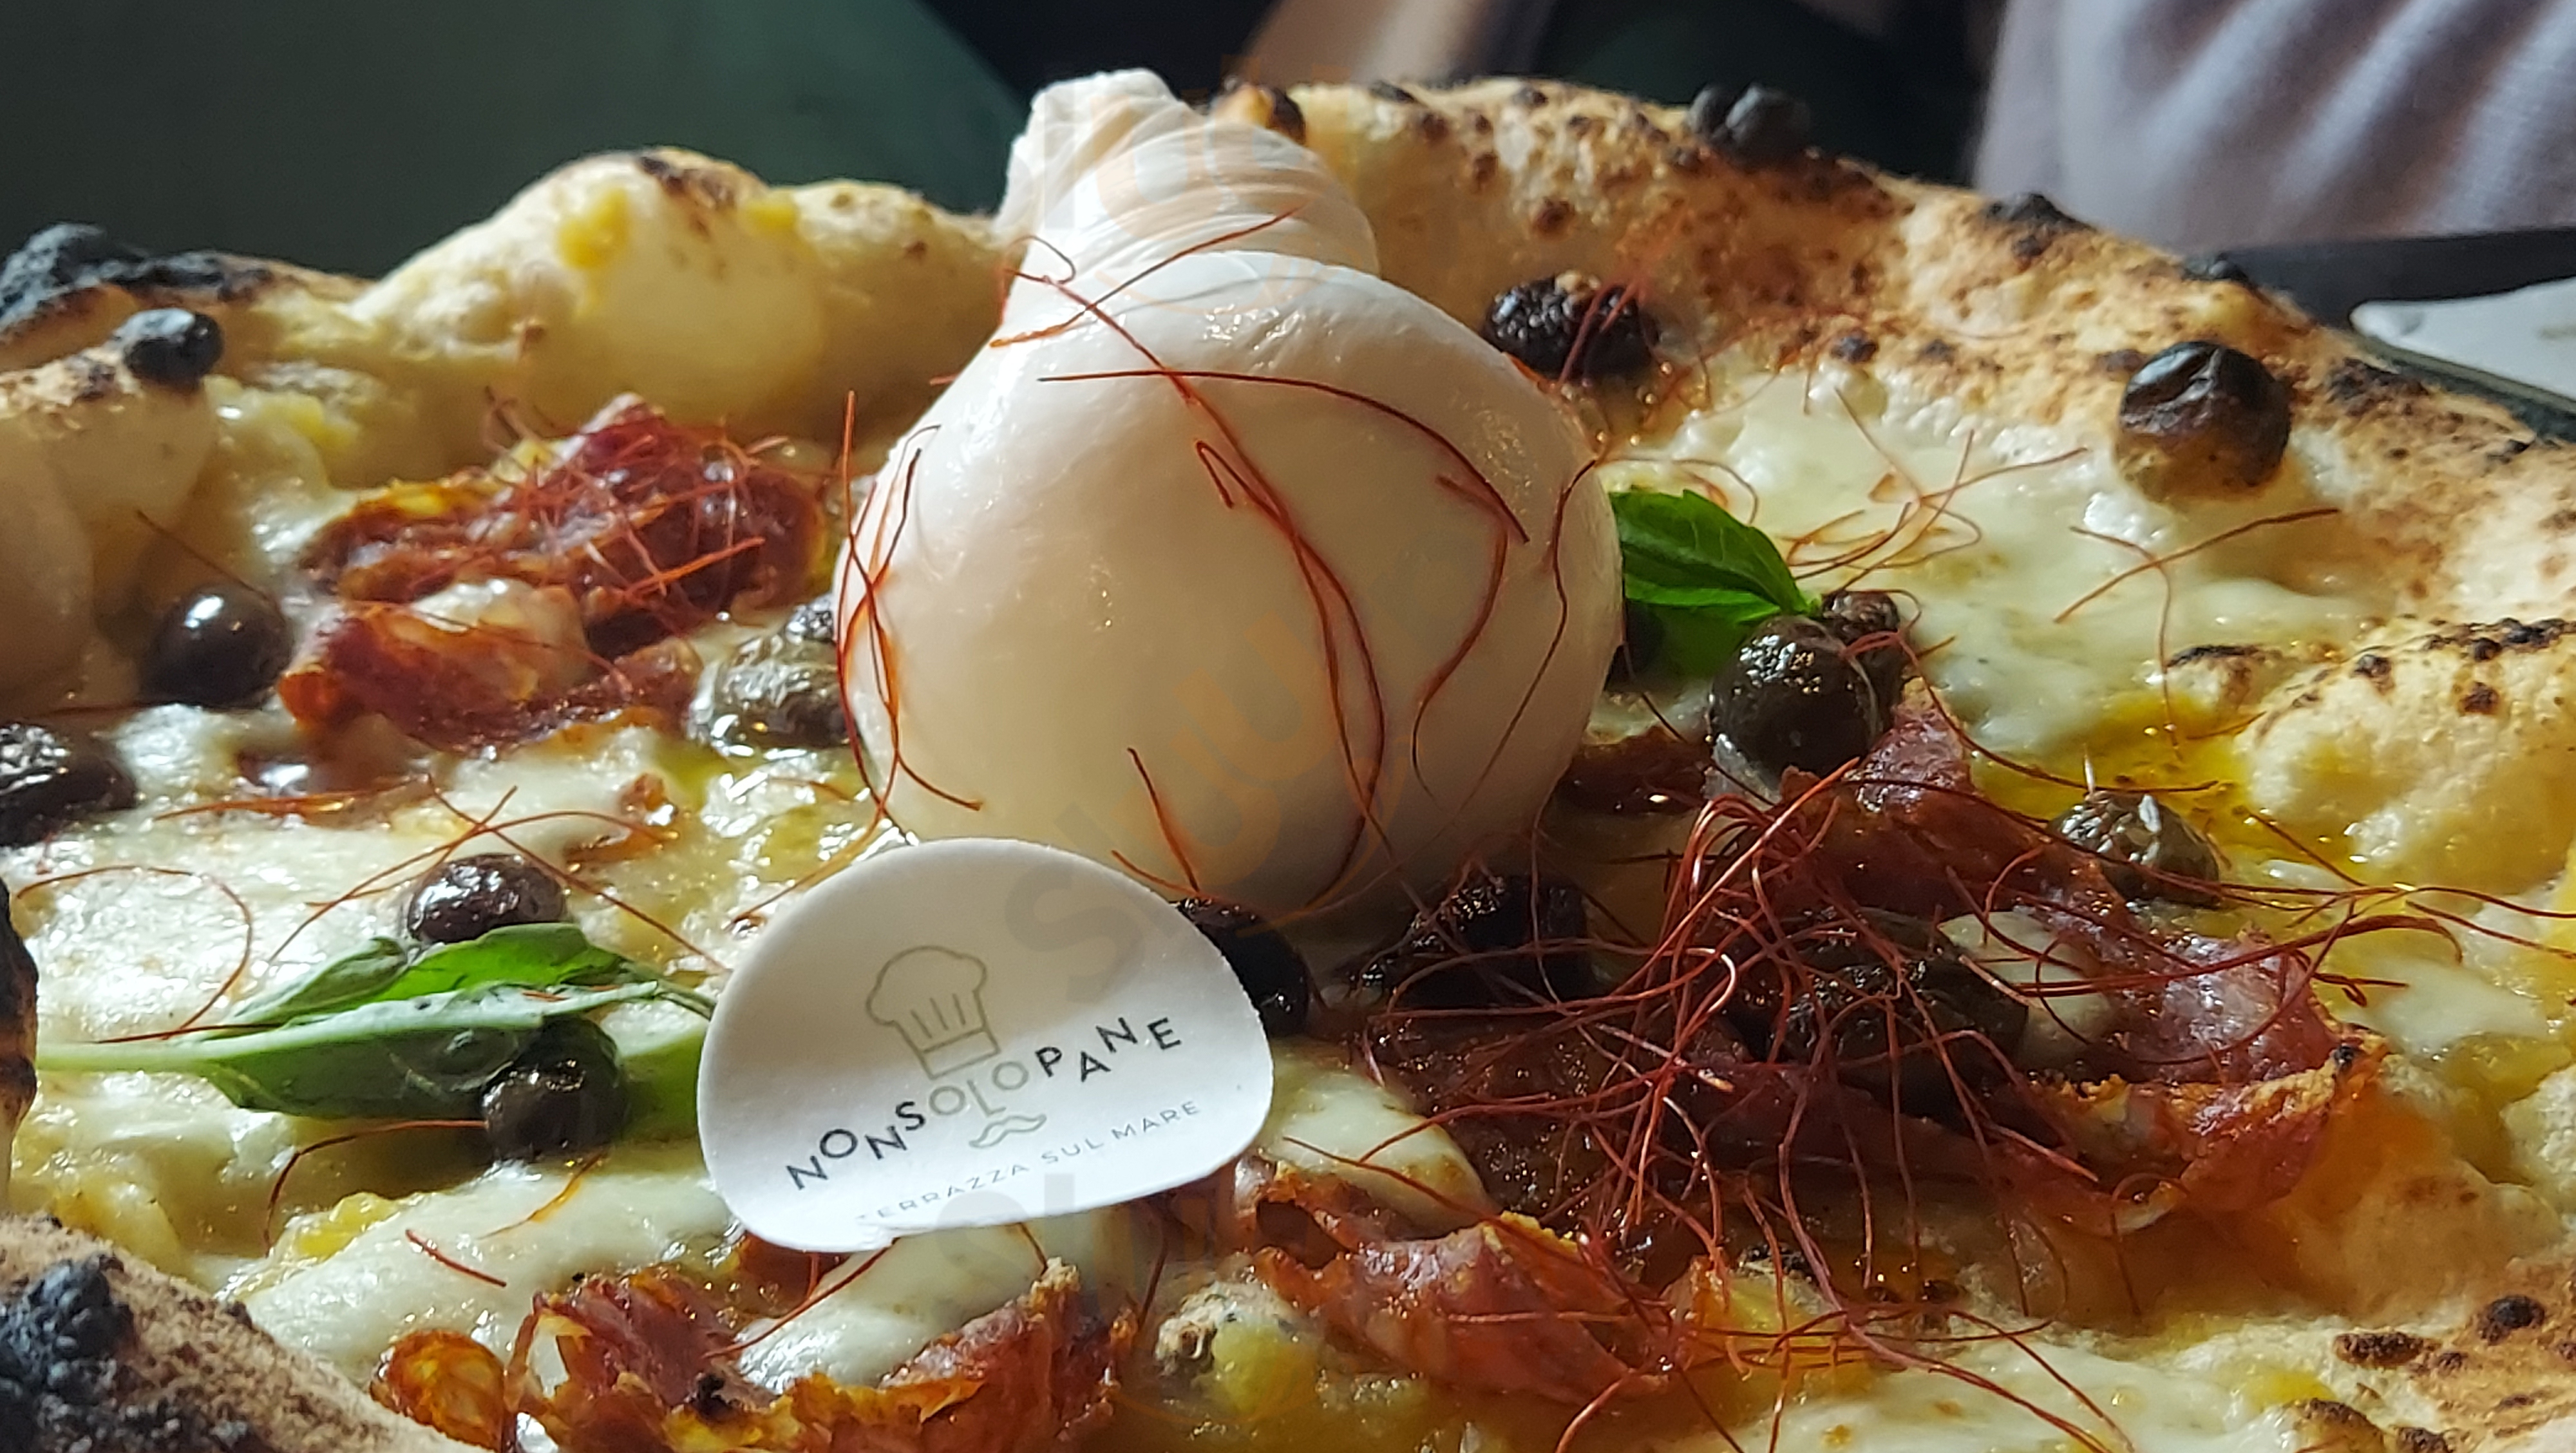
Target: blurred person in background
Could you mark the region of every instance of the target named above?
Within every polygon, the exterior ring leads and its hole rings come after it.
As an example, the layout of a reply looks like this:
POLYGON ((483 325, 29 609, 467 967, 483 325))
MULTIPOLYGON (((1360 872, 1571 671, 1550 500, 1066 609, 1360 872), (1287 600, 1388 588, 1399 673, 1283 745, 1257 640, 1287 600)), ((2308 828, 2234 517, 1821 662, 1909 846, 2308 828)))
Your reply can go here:
POLYGON ((1991 193, 2045 192, 2071 214, 2184 251, 2268 243, 2576 225, 2576 4, 2565 0, 2011 0, 2005 17, 1975 170, 1976 184, 1991 193))

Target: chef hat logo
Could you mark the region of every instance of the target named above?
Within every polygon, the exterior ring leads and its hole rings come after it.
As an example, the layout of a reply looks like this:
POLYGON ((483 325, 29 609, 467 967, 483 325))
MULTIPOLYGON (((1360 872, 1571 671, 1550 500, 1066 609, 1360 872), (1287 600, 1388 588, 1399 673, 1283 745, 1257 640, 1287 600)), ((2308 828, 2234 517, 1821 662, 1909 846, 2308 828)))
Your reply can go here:
POLYGON ((900 1032, 928 1075, 942 1076, 997 1056, 1001 1050, 989 1028, 980 994, 987 980, 987 967, 975 957, 937 946, 921 946, 896 954, 883 968, 865 1006, 871 1018, 900 1032))

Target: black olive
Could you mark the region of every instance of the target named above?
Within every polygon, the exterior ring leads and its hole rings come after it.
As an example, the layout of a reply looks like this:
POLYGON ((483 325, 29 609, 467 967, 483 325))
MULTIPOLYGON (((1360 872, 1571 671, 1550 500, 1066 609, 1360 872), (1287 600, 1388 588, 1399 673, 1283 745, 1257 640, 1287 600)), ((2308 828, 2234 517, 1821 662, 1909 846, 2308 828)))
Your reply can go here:
POLYGON ((163 613, 141 661, 141 686, 147 700, 229 708, 254 702, 267 693, 293 657, 292 629, 274 600, 234 582, 220 581, 202 587, 181 598, 163 613))
POLYGON ((783 631, 749 640, 716 667, 703 705, 693 718, 696 735, 714 745, 743 748, 807 748, 844 746, 848 739, 848 724, 832 645, 794 632, 783 631))
POLYGON ((180 308, 159 308, 137 313, 116 329, 109 342, 119 349, 127 369, 145 382, 177 389, 193 389, 217 366, 224 352, 224 337, 219 323, 211 317, 180 308))
POLYGON ((1589 933, 1584 897, 1574 883, 1551 875, 1497 874, 1476 871, 1433 907, 1417 915, 1401 939, 1360 967, 1358 981, 1371 990, 1398 995, 1406 1007, 1465 1007, 1526 1004, 1533 999, 1575 999, 1594 992, 1590 956, 1583 944, 1589 933))
POLYGON ((612 1039, 587 1019, 569 1018, 549 1022, 534 1045, 484 1088, 481 1114, 493 1153, 505 1160, 531 1161, 584 1153, 610 1144, 624 1125, 630 1105, 625 1076, 612 1039))
POLYGON ((1724 143, 1728 140, 1724 128, 1729 113, 1745 93, 1746 87, 1732 82, 1717 82, 1704 87, 1693 97, 1685 112, 1685 125, 1692 134, 1710 143, 1724 143))
POLYGON ((1869 674, 1853 657, 1849 646, 1828 626, 1807 618, 1782 616, 1757 628, 1716 676, 1710 710, 1710 729, 1757 769, 1774 777, 1791 766, 1820 777, 1862 757, 1888 728, 1888 710, 1869 674))
POLYGON ((2115 459, 2139 487, 2154 497, 2249 490, 2267 481, 2282 461, 2290 431, 2289 392, 2259 360, 2237 350, 2211 341, 2175 344, 2147 361, 2131 378, 2120 401, 2115 459))
POLYGON ((1809 104, 1786 92, 1757 84, 1746 89, 1729 107, 1722 129, 1723 144, 1732 155, 1749 166, 1767 166, 1787 159, 1803 151, 1810 142, 1814 118, 1809 104))
POLYGON ((2206 906, 2218 900, 2196 884, 2217 883, 2224 867, 2212 840, 2152 794, 2094 789, 2056 819, 2051 828, 2066 841, 2101 858, 2105 876, 2122 896, 2133 899, 2157 898, 2206 906))
POLYGON ((420 942, 437 944, 467 942, 501 926, 562 922, 569 916, 566 897, 559 879, 522 857, 511 853, 485 853, 451 858, 416 884, 404 908, 404 927, 420 942))
POLYGON ((1523 283, 1500 294, 1489 308, 1482 331, 1486 340, 1545 377, 1590 380, 1636 372, 1650 362, 1658 330, 1652 318, 1618 285, 1604 287, 1582 274, 1570 273, 1523 283))
POLYGON ((2181 274, 2186 280, 2208 283, 2232 283, 2253 287, 2253 279, 2241 266, 2223 254, 2210 253, 2196 255, 2183 261, 2180 267, 2181 274))
POLYGON ((1906 624, 1903 612, 1893 595, 1879 591, 1834 591, 1825 597, 1819 619, 1849 649, 1854 659, 1868 677, 1882 709, 1892 714, 1901 694, 1903 679, 1913 662, 1902 644, 1906 624))
POLYGON ((838 604, 836 595, 825 594, 801 603, 788 616, 782 628, 784 634, 794 639, 827 645, 834 643, 837 633, 838 604))
POLYGON ((1182 900, 1176 907, 1222 953, 1253 1004, 1268 1036, 1279 1037, 1302 1033, 1307 1026, 1313 992, 1311 977, 1302 956, 1275 928, 1249 910, 1209 899, 1195 898, 1182 900))
POLYGON ((30 722, 0 723, 0 846, 12 847, 35 843, 71 821, 134 805, 136 788, 126 770, 107 749, 91 737, 30 722))
POLYGON ((1866 909, 1860 916, 1805 924, 1786 938, 1788 964, 1766 964, 1742 974, 1725 1012, 1731 1025, 1755 1053, 1774 1063, 1805 1063, 1823 1054, 1840 1081, 1870 1090, 1915 1113, 1934 1113, 1956 1099, 1952 1075, 1972 1088, 1999 1083, 2028 1023, 2029 1003, 1978 971, 1930 923, 1866 909))

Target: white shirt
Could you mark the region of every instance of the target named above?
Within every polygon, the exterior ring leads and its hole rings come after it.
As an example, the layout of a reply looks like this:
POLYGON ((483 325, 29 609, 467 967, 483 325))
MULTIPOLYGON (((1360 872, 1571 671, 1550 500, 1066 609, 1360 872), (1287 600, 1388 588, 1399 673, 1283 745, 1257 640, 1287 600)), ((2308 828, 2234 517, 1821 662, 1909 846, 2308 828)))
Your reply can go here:
POLYGON ((2041 190, 2074 215, 2185 251, 2283 241, 2461 232, 2576 224, 2576 0, 2010 0, 1977 168, 1979 187, 1999 194, 2041 190))

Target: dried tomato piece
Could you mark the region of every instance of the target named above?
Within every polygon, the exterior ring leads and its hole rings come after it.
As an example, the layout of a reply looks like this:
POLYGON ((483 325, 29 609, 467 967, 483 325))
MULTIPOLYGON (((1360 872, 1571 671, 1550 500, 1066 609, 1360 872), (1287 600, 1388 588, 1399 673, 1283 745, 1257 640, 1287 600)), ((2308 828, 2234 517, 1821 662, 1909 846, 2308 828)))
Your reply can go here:
POLYGON ((547 459, 516 480, 491 470, 388 491, 350 511, 320 534, 304 561, 313 578, 346 600, 412 602, 462 580, 505 579, 568 589, 577 602, 590 647, 610 658, 701 625, 731 607, 781 605, 804 595, 824 544, 818 482, 781 467, 715 429, 680 425, 629 395, 613 401, 547 459))
POLYGON ((442 1330, 418 1330, 403 1335, 384 1356, 369 1392, 381 1404, 456 1441, 484 1449, 503 1450, 512 1447, 513 1415, 504 1365, 498 1356, 464 1333, 442 1330))

